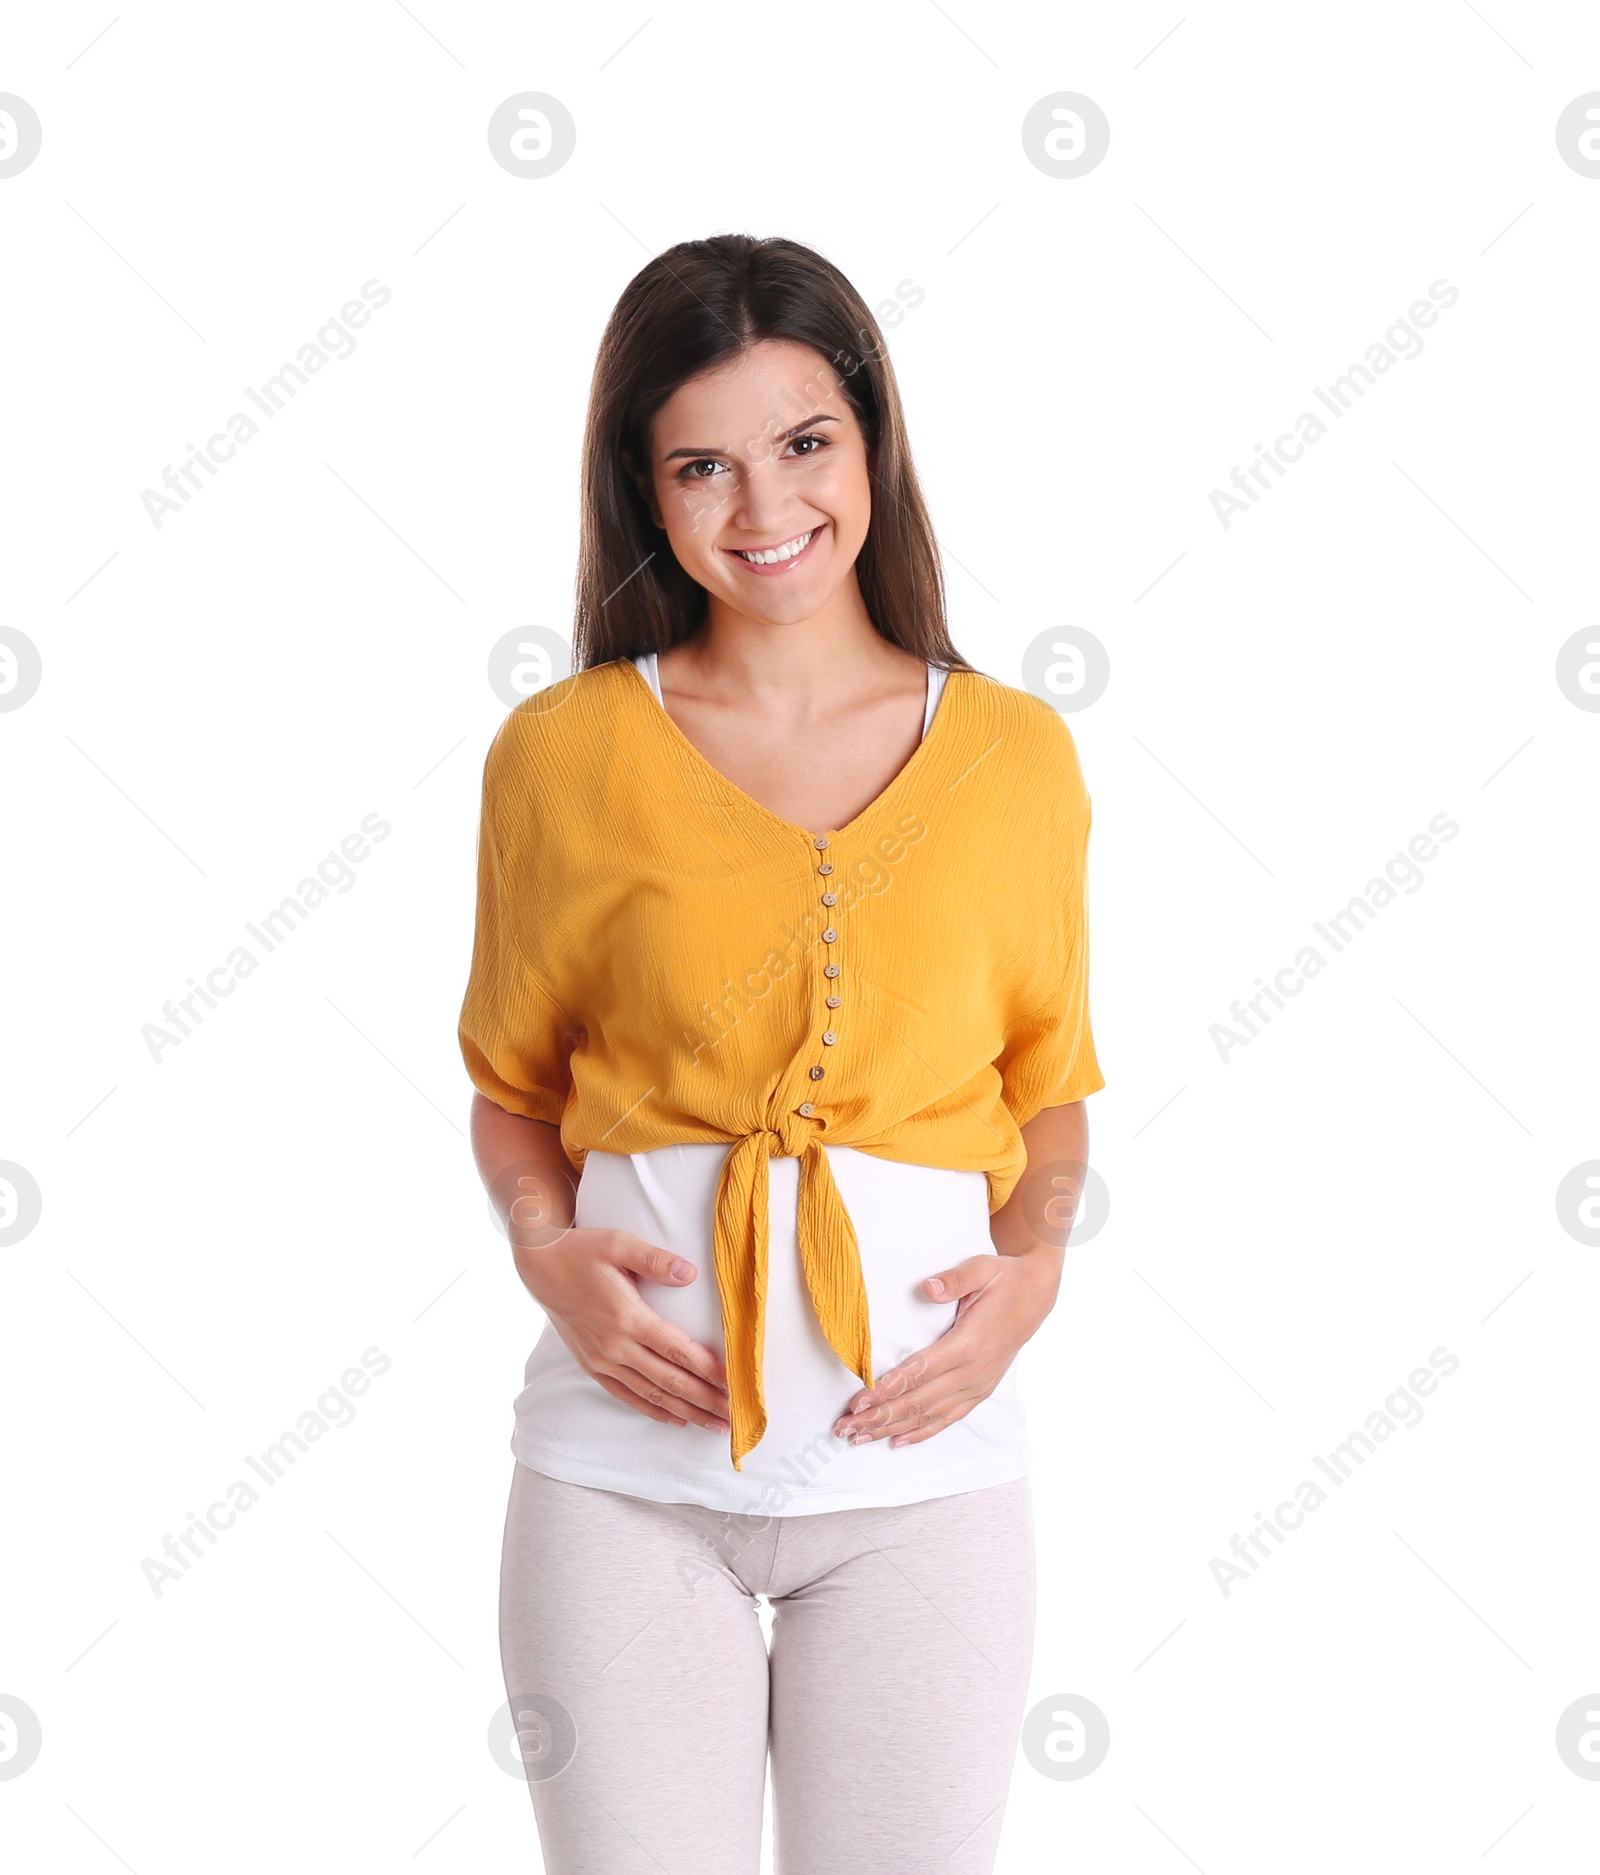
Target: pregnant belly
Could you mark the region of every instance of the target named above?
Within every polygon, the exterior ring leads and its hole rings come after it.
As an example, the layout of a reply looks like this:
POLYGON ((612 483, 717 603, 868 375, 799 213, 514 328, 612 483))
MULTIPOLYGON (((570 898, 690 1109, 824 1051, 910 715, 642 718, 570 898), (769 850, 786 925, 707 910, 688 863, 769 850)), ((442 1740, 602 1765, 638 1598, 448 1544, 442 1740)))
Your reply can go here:
MULTIPOLYGON (((973 1254, 991 1254, 987 1180, 982 1173, 899 1164, 842 1146, 826 1147, 832 1173, 857 1234, 871 1321, 874 1377, 936 1341, 955 1317, 956 1303, 930 1301, 920 1290, 923 1279, 973 1254)), ((720 1303, 712 1246, 716 1186, 728 1147, 695 1142, 629 1156, 590 1151, 579 1186, 575 1222, 580 1226, 622 1228, 693 1263, 699 1275, 685 1287, 639 1279, 640 1295, 657 1313, 721 1355, 724 1351, 720 1303)), ((770 1432, 779 1441, 808 1436, 842 1410, 860 1383, 834 1354, 817 1321, 801 1269, 795 1224, 799 1161, 774 1157, 769 1166, 769 1261, 763 1373, 770 1432)))

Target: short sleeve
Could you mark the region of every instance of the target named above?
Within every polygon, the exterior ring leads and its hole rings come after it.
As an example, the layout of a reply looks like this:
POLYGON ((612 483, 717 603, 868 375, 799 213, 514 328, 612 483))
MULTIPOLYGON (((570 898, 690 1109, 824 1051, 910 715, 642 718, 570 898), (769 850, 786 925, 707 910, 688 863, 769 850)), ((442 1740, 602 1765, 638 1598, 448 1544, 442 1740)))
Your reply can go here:
POLYGON ((1023 942, 1036 963, 1024 1012, 1009 1026, 1005 1050, 996 1064, 1002 1078, 1002 1100, 1021 1126, 1043 1109, 1078 1101, 1106 1085, 1096 1054, 1089 1007, 1089 942, 1087 889, 1087 855, 1092 809, 1070 733, 1052 710, 1060 737, 1054 740, 1058 761, 1049 765, 1051 793, 1043 838, 1048 847, 1034 873, 1043 883, 1042 895, 1029 898, 1038 939, 1023 942))
POLYGON ((518 936, 517 907, 497 830, 492 763, 486 764, 477 856, 476 920, 470 974, 459 1021, 458 1040, 469 1077, 480 1092, 508 1112, 560 1125, 571 1089, 570 1056, 577 1037, 572 1024, 528 962, 518 936))

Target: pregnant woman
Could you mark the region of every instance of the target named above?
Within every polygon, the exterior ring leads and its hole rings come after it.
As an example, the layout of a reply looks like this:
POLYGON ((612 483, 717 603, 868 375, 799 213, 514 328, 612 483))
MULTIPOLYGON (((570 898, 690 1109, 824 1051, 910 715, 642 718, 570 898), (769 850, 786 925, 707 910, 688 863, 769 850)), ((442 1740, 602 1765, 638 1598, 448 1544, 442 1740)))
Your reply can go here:
POLYGON ((498 730, 484 768, 475 944, 460 1025, 478 1166, 509 1235, 519 1276, 548 1319, 518 1395, 499 1607, 506 1689, 550 1875, 759 1875, 769 1749, 777 1875, 992 1871, 1030 1674, 1035 1588, 1028 1443, 1014 1361, 1054 1305, 1088 1146, 1083 1098, 1103 1085, 1089 1023, 1085 874, 1090 806, 1069 729, 1051 706, 968 665, 949 639, 938 559, 879 328, 836 268, 795 241, 726 235, 671 247, 631 280, 608 323, 593 379, 585 444, 574 674, 523 701, 498 730))

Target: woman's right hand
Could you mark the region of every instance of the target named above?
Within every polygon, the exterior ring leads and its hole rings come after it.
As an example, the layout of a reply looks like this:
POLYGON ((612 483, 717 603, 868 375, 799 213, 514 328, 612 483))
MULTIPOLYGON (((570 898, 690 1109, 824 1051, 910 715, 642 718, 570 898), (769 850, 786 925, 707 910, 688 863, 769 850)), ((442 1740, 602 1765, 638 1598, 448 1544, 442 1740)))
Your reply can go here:
POLYGON ((635 1278, 641 1276, 664 1285, 681 1286, 696 1280, 698 1272, 689 1262, 625 1230, 570 1226, 552 1231, 547 1225, 519 1231, 514 1212, 510 1234, 518 1274, 580 1365, 611 1395, 645 1416, 662 1423, 694 1424, 722 1433, 729 1431, 726 1369, 718 1355, 652 1309, 640 1295, 635 1278))
POLYGON ((518 1273, 582 1368, 610 1394, 641 1414, 659 1422, 729 1431, 726 1368, 718 1355, 659 1314, 639 1294, 636 1276, 679 1287, 697 1279, 694 1265, 624 1230, 574 1226, 577 1185, 557 1125, 506 1111, 479 1091, 474 1094, 470 1127, 475 1158, 494 1209, 510 1241, 518 1273))

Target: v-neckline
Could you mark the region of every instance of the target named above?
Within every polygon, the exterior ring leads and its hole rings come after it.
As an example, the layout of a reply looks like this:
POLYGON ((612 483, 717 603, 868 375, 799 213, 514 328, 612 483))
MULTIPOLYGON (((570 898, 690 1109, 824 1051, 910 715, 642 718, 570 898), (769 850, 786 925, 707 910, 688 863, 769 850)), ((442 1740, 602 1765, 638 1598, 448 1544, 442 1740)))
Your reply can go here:
POLYGON ((629 656, 616 661, 626 669, 672 740, 698 770, 710 777, 741 806, 751 810, 780 829, 812 846, 820 838, 831 840, 847 838, 884 807, 918 767, 948 717, 954 680, 967 674, 959 669, 948 670, 935 711, 916 748, 882 790, 844 826, 813 832, 775 813, 724 774, 686 735, 654 691, 647 678, 629 656))

